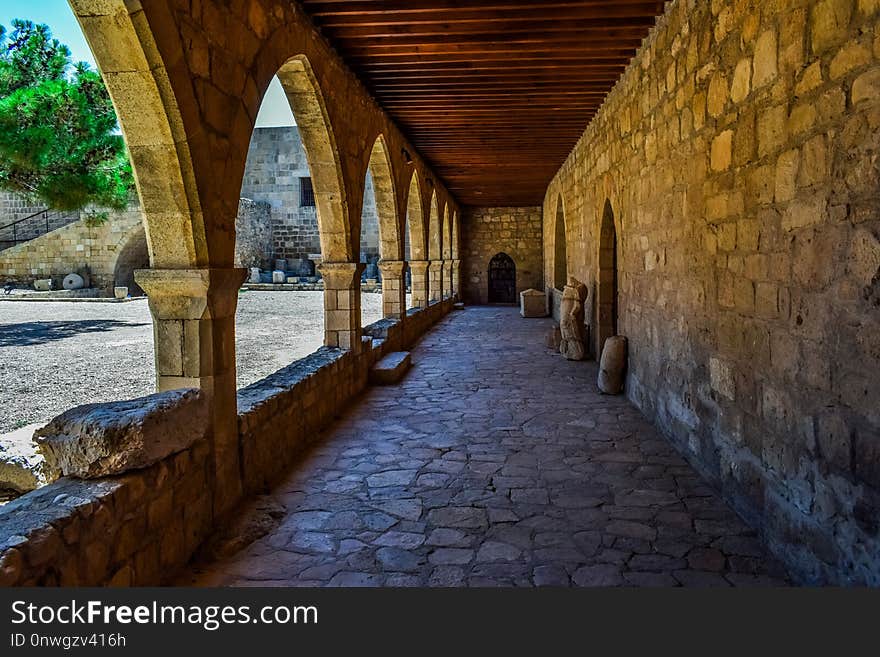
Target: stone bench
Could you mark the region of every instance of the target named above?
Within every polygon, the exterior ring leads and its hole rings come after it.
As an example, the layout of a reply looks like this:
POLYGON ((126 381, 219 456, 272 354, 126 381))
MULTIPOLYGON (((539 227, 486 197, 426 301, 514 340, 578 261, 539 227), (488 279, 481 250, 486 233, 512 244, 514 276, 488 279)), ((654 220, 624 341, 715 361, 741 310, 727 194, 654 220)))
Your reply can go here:
POLYGON ((370 381, 375 384, 386 385, 395 384, 400 381, 412 365, 410 352, 392 352, 377 362, 370 371, 370 381))

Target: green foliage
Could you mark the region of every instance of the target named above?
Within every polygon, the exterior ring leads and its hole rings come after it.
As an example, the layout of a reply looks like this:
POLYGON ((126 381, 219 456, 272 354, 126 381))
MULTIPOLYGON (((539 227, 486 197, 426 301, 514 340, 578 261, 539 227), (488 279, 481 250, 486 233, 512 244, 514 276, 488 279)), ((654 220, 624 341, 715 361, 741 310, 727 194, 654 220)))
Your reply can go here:
POLYGON ((126 207, 133 187, 132 170, 110 98, 100 76, 83 63, 72 65, 69 49, 51 36, 49 27, 15 19, 9 34, 0 26, 0 188, 24 194, 57 210, 79 210, 91 205, 120 209, 126 207))

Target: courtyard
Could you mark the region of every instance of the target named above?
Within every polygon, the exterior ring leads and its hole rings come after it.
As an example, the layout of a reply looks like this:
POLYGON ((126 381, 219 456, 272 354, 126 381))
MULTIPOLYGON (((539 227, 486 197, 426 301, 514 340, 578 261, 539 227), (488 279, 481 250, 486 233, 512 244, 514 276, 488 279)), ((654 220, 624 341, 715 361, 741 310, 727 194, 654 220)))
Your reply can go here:
MULTIPOLYGON (((155 392, 153 330, 147 300, 137 300, 125 303, 59 302, 0 302, 0 409, 0 433, 10 432, 25 425, 44 422, 74 406, 138 397, 155 392)), ((323 293, 306 291, 268 292, 247 291, 240 293, 236 318, 237 380, 240 389, 313 352, 323 344, 323 293)), ((377 321, 382 316, 382 297, 378 294, 362 294, 363 325, 377 321)))

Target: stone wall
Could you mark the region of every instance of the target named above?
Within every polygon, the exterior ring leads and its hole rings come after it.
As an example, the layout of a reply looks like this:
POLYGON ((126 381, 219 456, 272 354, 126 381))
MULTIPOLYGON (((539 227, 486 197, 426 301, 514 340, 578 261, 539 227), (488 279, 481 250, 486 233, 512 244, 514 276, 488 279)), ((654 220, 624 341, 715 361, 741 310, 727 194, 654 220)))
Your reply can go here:
MULTIPOLYGON (((131 240, 144 235, 140 210, 134 207, 125 212, 113 213, 105 223, 93 227, 83 220, 79 220, 16 246, 0 251, 0 283, 10 282, 30 287, 35 279, 52 278, 56 289, 60 289, 63 278, 71 272, 89 273, 92 287, 111 292, 116 278, 117 260, 131 240)), ((132 262, 130 269, 150 266, 145 241, 138 262, 132 262)))
POLYGON ((619 331, 630 339, 627 396, 653 419, 804 582, 880 584, 880 268, 880 166, 880 3, 875 0, 678 0, 672 4, 548 188, 544 208, 545 280, 552 281, 555 219, 559 201, 564 205, 569 273, 588 282, 592 292, 592 323, 597 324, 600 258, 601 222, 608 202, 618 238, 619 331))
POLYGON ((464 302, 474 304, 484 304, 488 302, 488 272, 490 260, 497 254, 503 252, 512 258, 516 266, 516 293, 530 288, 543 289, 542 221, 542 208, 468 208, 464 211, 461 230, 461 280, 464 302))
MULTIPOLYGON (((304 259, 310 254, 321 253, 316 207, 301 205, 301 181, 311 175, 299 131, 296 127, 255 128, 251 139, 241 192, 243 197, 268 203, 271 208, 271 227, 273 242, 271 258, 304 259)), ((363 225, 361 236, 362 257, 378 258, 378 220, 372 184, 368 174, 368 182, 364 196, 363 225)))
POLYGON ((271 209, 268 203, 254 201, 243 197, 240 201, 238 215, 236 221, 236 241, 235 262, 236 266, 248 268, 253 267, 269 269, 274 267, 273 258, 273 240, 271 224, 271 209))

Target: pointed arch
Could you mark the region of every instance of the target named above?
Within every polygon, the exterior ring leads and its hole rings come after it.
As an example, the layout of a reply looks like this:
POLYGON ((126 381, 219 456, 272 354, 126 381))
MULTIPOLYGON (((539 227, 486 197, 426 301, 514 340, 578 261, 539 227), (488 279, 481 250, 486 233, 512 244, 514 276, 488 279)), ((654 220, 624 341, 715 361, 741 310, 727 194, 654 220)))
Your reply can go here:
POLYGON ((414 171, 411 178, 409 188, 406 214, 408 226, 408 233, 410 248, 410 261, 422 261, 427 260, 427 250, 424 215, 422 200, 422 191, 418 172, 414 171))
POLYGON ((459 255, 460 244, 459 241, 460 237, 459 228, 459 212, 456 210, 453 214, 451 229, 451 251, 453 260, 459 260, 459 255))
POLYGON ((170 269, 205 266, 211 261, 208 235, 197 186, 189 136, 186 132, 178 94, 185 86, 170 84, 171 75, 164 62, 149 26, 141 17, 139 9, 129 9, 123 0, 107 0, 97 12, 94 3, 87 0, 71 0, 70 4, 88 42, 114 105, 132 164, 136 186, 143 210, 146 240, 153 267, 170 269), (107 38, 107 20, 113 20, 113 38, 107 38))
POLYGON ((443 260, 452 260, 452 244, 451 221, 450 213, 451 209, 447 203, 443 216, 441 238, 442 254, 443 260))
POLYGON ((436 261, 442 259, 442 232, 439 201, 436 189, 432 195, 430 204, 429 227, 429 235, 428 256, 431 261, 436 261))
POLYGON ((379 249, 381 258, 387 260, 401 260, 403 256, 403 243, 398 218, 399 217, 396 186, 385 137, 380 134, 374 142, 369 161, 368 169, 372 180, 379 226, 379 249))
POLYGON ((554 285, 556 289, 562 290, 567 282, 567 237, 564 207, 564 201, 560 193, 557 198, 557 205, 554 224, 554 257, 553 261, 554 285))
POLYGON ((615 223, 615 217, 610 200, 606 199, 600 222, 596 305, 597 319, 597 354, 600 354, 606 339, 618 333, 618 238, 615 223))
POLYGON ((354 258, 356 249, 353 245, 351 220, 338 148, 321 90, 308 59, 305 55, 298 55, 287 60, 277 73, 292 109, 301 137, 312 179, 323 260, 327 262, 351 262, 354 258))

